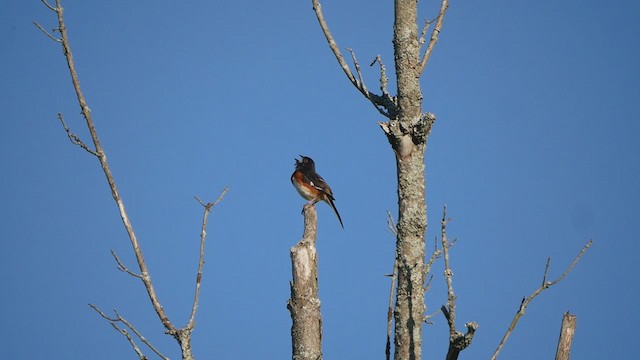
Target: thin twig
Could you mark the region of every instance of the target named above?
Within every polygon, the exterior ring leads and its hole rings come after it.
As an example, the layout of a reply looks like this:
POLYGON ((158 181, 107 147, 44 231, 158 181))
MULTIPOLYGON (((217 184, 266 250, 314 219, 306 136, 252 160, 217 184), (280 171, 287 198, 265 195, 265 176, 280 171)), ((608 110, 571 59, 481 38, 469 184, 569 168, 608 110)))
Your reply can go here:
MULTIPOLYGON (((440 9, 439 14, 436 20, 436 24, 432 32, 430 40, 420 64, 419 72, 421 75, 431 55, 433 49, 438 41, 438 36, 440 33, 443 23, 445 14, 448 9, 448 0, 442 0, 440 9)), ((426 32, 426 29, 422 30, 426 32)))
POLYGON ((545 271, 543 277, 543 282, 528 298, 523 298, 517 311, 510 325, 494 353, 490 359, 495 360, 504 346, 507 340, 517 325, 519 320, 525 313, 527 307, 535 297, 537 297, 541 292, 563 280, 566 275, 572 270, 590 246, 591 246, 593 241, 589 240, 585 245, 566 270, 554 281, 546 281, 547 274, 550 264, 550 258, 548 258, 545 268, 545 271))
POLYGON ((142 353, 133 340, 129 334, 126 329, 122 329, 116 325, 117 322, 121 322, 128 328, 148 347, 162 359, 168 360, 169 359, 165 356, 144 337, 134 326, 118 313, 116 309, 114 309, 114 313, 116 314, 116 318, 111 318, 101 311, 97 306, 93 304, 88 305, 102 316, 105 319, 109 322, 114 329, 126 337, 127 339, 134 348, 134 350, 138 355, 142 359, 146 359, 146 356, 142 356, 141 357, 142 353))
POLYGON ((61 39, 59 39, 54 36, 43 28, 40 24, 35 21, 33 21, 33 24, 41 30, 45 35, 51 39, 56 42, 61 43, 61 39))
POLYGON ((357 81, 355 77, 351 71, 342 54, 340 51, 338 46, 332 35, 324 18, 319 0, 312 0, 313 9, 315 12, 321 28, 329 44, 329 45, 345 74, 355 87, 361 90, 358 86, 357 81))
POLYGON ((370 66, 374 66, 376 62, 377 63, 378 63, 380 67, 380 89, 383 95, 383 96, 388 97, 390 98, 387 89, 388 82, 388 78, 386 74, 386 68, 382 60, 380 55, 377 55, 376 57, 370 65, 370 66))
POLYGON ((205 204, 197 197, 194 198, 204 207, 204 212, 201 230, 201 236, 199 258, 194 297, 191 314, 186 328, 193 329, 195 326, 195 316, 197 311, 199 300, 200 289, 202 276, 202 272, 204 264, 204 257, 205 243, 207 232, 206 233, 208 216, 211 210, 216 204, 220 202, 229 189, 226 186, 218 198, 214 203, 209 203, 205 204))
POLYGON ((433 22, 433 20, 425 20, 425 23, 421 31, 420 37, 419 40, 419 45, 421 46, 425 43, 426 39, 426 34, 428 30, 428 29, 433 22))
POLYGON ((57 10, 59 9, 55 8, 51 5, 45 0, 41 0, 42 3, 48 8, 52 11, 55 12, 59 11, 57 10))
POLYGON ((323 14, 319 0, 312 0, 312 6, 324 35, 341 68, 349 80, 364 97, 368 99, 380 114, 388 118, 390 118, 397 113, 396 105, 383 96, 378 95, 368 91, 363 81, 358 80, 349 67, 329 29, 323 14))
POLYGON ((116 314, 119 320, 124 324, 148 347, 161 358, 163 359, 167 359, 168 360, 168 358, 162 354, 159 350, 148 341, 147 338, 142 335, 134 326, 118 313, 116 309, 113 310, 116 314))
POLYGON ((447 223, 451 220, 446 218, 446 204, 443 210, 443 216, 441 222, 441 234, 442 248, 444 256, 444 262, 445 268, 444 273, 447 286, 447 312, 443 311, 449 325, 450 340, 454 339, 456 334, 455 319, 456 314, 455 309, 455 302, 456 298, 453 287, 452 281, 453 273, 450 266, 449 257, 449 248, 450 246, 447 240, 446 229, 447 223))
POLYGON ((68 137, 71 143, 80 147, 92 155, 97 156, 98 156, 98 154, 87 146, 76 134, 72 133, 70 129, 67 125, 62 114, 58 112, 58 118, 67 134, 68 137))
POLYGON ((350 52, 358 77, 358 82, 356 86, 357 87, 362 87, 362 91, 365 93, 369 93, 369 92, 366 87, 366 85, 362 76, 360 66, 356 58, 355 53, 352 48, 346 48, 346 50, 350 52))
MULTIPOLYGON (((432 266, 436 259, 440 258, 442 255, 442 249, 439 249, 437 245, 437 239, 435 243, 435 248, 429 260, 426 264, 424 274, 425 278, 430 272, 432 266)), ((427 291, 429 283, 426 283, 425 288, 425 292, 427 291)))
POLYGON ((111 253, 118 265, 117 269, 130 275, 134 277, 142 279, 142 275, 133 272, 128 269, 121 261, 113 249, 112 251, 111 249, 111 253))
POLYGON ((427 315, 426 314, 423 318, 423 322, 426 324, 432 325, 434 324, 430 319, 434 317, 440 313, 443 310, 439 309, 438 310, 431 314, 427 315))
POLYGON ((445 271, 444 270, 447 286, 448 300, 446 305, 441 306, 441 310, 445 317, 449 326, 449 348, 446 356, 446 360, 457 360, 460 352, 467 348, 472 342, 475 332, 479 326, 476 322, 470 322, 465 325, 467 332, 463 333, 456 330, 456 306, 455 302, 456 298, 453 287, 452 279, 453 273, 450 266, 449 257, 449 250, 455 241, 451 242, 447 239, 446 226, 452 220, 446 217, 446 212, 447 208, 445 204, 443 208, 443 216, 441 222, 441 232, 442 250, 444 255, 445 271))
MULTIPOLYGON (((394 299, 397 275, 398 271, 397 256, 394 256, 393 272, 391 278, 392 279, 390 289, 388 308, 387 317, 387 330, 385 350, 385 359, 390 360, 391 352, 391 341, 392 325, 394 305, 393 299, 394 299)), ((387 211, 387 222, 388 228, 394 236, 394 241, 397 236, 397 228, 393 217, 389 211, 387 211)))

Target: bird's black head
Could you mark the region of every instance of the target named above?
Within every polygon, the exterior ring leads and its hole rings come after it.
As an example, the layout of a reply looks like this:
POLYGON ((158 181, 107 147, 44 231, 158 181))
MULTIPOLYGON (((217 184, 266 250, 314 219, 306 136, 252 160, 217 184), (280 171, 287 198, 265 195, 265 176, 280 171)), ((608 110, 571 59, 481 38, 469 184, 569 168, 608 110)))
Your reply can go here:
POLYGON ((315 165, 314 161, 310 158, 302 155, 298 155, 302 158, 300 160, 296 159, 295 158, 296 164, 295 162, 296 170, 308 170, 315 171, 315 165))

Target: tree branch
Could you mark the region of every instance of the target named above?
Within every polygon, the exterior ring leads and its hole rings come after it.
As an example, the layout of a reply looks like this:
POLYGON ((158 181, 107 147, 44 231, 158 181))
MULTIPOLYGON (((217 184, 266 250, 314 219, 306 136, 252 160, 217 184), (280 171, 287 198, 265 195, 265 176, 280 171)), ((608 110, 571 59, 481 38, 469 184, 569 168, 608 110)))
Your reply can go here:
MULTIPOLYGON (((420 63, 419 73, 422 74, 431 55, 433 49, 438 41, 438 36, 440 33, 443 23, 445 14, 448 9, 448 0, 442 0, 439 14, 436 20, 436 24, 431 35, 431 37, 422 59, 420 63)), ((428 21, 423 30, 423 33, 426 33, 427 28, 430 23, 428 21)))
POLYGON ((195 316, 197 311, 199 299, 200 289, 204 263, 204 255, 207 224, 208 216, 212 208, 220 202, 228 191, 228 187, 225 187, 215 202, 204 204, 198 197, 194 197, 204 208, 204 212, 201 231, 201 237, 198 266, 193 304, 190 317, 186 328, 191 329, 195 328, 195 316))
POLYGON ((80 147, 92 155, 97 157, 98 155, 95 151, 89 148, 76 134, 72 133, 68 126, 67 125, 62 114, 58 112, 58 118, 67 134, 68 137, 71 143, 80 147))
POLYGON ((52 11, 55 12, 57 12, 58 9, 53 7, 53 6, 49 4, 46 0, 41 0, 42 3, 48 8, 52 11))
POLYGON ((356 87, 358 88, 362 88, 362 92, 366 93, 370 93, 369 92, 366 87, 366 85, 362 76, 361 70, 358 62, 355 55, 354 51, 350 48, 346 48, 346 50, 350 52, 358 77, 356 87))
POLYGON ((68 129, 62 120, 61 116, 59 117, 72 142, 76 141, 76 144, 95 155, 98 159, 102 168, 112 193, 112 196, 118 208, 122 222, 128 235, 136 257, 140 270, 140 278, 143 282, 155 311, 168 332, 175 337, 177 333, 177 329, 170 321, 161 305, 154 288, 141 250, 136 236, 122 200, 120 196, 113 176, 108 163, 106 155, 101 145, 98 134, 93 122, 90 108, 88 106, 81 88, 74 61, 66 29, 63 13, 63 9, 60 0, 56 0, 56 7, 54 8, 57 15, 58 23, 58 29, 61 35, 61 42, 64 54, 66 59, 73 85, 81 110, 95 147, 95 151, 91 152, 77 137, 71 137, 68 129))
MULTIPOLYGON (((40 24, 34 21, 33 20, 33 24, 37 27, 48 37, 52 40, 56 42, 61 43, 61 39, 59 39, 54 36, 43 28, 40 24)), ((56 30, 55 28, 54 31, 56 30)))
POLYGON ((146 339, 133 325, 124 318, 114 309, 114 313, 116 314, 116 318, 111 318, 101 311, 97 306, 93 304, 89 304, 90 307, 98 313, 102 317, 109 322, 112 327, 118 332, 124 336, 129 342, 140 359, 147 359, 137 345, 134 340, 126 329, 120 327, 116 324, 120 322, 123 324, 133 332, 140 340, 163 360, 167 360, 169 359, 165 356, 146 339))
POLYGON ((359 69, 359 65, 356 60, 352 49, 347 49, 351 54, 358 74, 358 78, 353 74, 348 65, 337 44, 330 31, 323 14, 319 0, 312 0, 313 9, 317 18, 324 35, 341 68, 349 80, 364 97, 369 100, 379 113, 387 118, 391 118, 397 114, 397 104, 389 101, 391 98, 388 96, 381 96, 368 91, 359 69))
POLYGON ((393 98, 389 94, 387 88, 388 82, 388 78, 386 74, 386 68, 382 60, 380 55, 377 55, 376 57, 370 65, 370 66, 374 66, 377 62, 380 67, 380 89, 383 95, 382 97, 386 99, 390 102, 389 107, 392 108, 398 105, 393 98))
POLYGON ((520 318, 525 314, 525 310, 532 300, 536 297, 543 291, 561 281, 575 266, 587 250, 592 244, 593 240, 589 240, 567 269, 554 281, 547 281, 547 275, 550 264, 550 258, 548 258, 543 276, 543 282, 540 287, 533 292, 529 297, 523 298, 519 307, 510 325, 494 353, 490 359, 495 360, 511 334, 514 330, 520 318))
POLYGON ((453 287, 452 281, 453 273, 450 266, 449 257, 449 249, 453 243, 448 241, 446 233, 446 226, 451 219, 446 217, 446 212, 447 208, 445 204, 443 211, 443 216, 441 222, 441 233, 442 249, 444 256, 445 271, 444 271, 447 288, 448 299, 447 304, 442 306, 441 309, 446 319, 449 326, 449 345, 446 360, 454 360, 458 359, 459 353, 471 344, 475 332, 479 326, 474 322, 470 322, 464 325, 468 331, 464 334, 456 330, 456 306, 455 302, 456 298, 453 287))
POLYGON ((118 265, 117 269, 130 275, 137 278, 142 279, 142 275, 138 274, 135 273, 129 270, 121 261, 113 249, 112 251, 111 249, 111 253, 118 265))
MULTIPOLYGON (((436 239, 434 251, 431 256, 425 267, 425 278, 430 272, 432 266, 435 261, 436 260, 442 256, 442 249, 439 249, 437 245, 437 241, 436 239)), ((430 281, 429 282, 425 284, 425 292, 427 291, 430 281)), ((453 245, 453 241, 452 243, 449 245, 453 245)))
MULTIPOLYGON (((113 251, 112 252, 120 270, 142 280, 151 303, 157 315, 168 333, 174 337, 180 345, 183 359, 192 360, 193 356, 190 343, 191 333, 195 325, 195 315, 198 305, 199 292, 204 262, 204 248, 207 216, 212 207, 216 205, 222 198, 228 189, 225 189, 216 202, 205 204, 198 200, 205 208, 205 212, 201 236, 200 255, 194 301, 187 327, 179 329, 172 324, 160 302, 155 290, 140 246, 113 177, 92 118, 91 110, 88 106, 80 85, 67 33, 61 4, 61 0, 56 0, 55 8, 43 0, 44 5, 57 14, 58 27, 54 31, 60 31, 60 39, 56 39, 49 35, 38 23, 33 23, 47 35, 61 44, 78 102, 93 142, 94 149, 90 149, 78 136, 72 133, 60 113, 58 117, 71 142, 97 157, 111 190, 112 196, 117 206, 122 222, 127 233, 137 261, 140 272, 139 274, 132 272, 124 265, 113 251)), ((127 331, 123 329, 121 333, 127 337, 140 357, 145 358, 133 343, 127 331)), ((132 331, 137 332, 125 320, 118 316, 117 320, 122 322, 129 327, 132 331)), ((105 318, 110 319, 96 308, 91 306, 105 318)))
MULTIPOLYGON (((391 345, 392 325, 394 305, 394 301, 396 283, 398 271, 397 256, 394 255, 393 271, 391 275, 391 282, 387 315, 387 332, 385 350, 385 359, 390 360, 391 356, 391 345)), ((387 210, 387 226, 390 231, 394 236, 394 241, 397 237, 397 230, 395 222, 391 213, 387 210)))

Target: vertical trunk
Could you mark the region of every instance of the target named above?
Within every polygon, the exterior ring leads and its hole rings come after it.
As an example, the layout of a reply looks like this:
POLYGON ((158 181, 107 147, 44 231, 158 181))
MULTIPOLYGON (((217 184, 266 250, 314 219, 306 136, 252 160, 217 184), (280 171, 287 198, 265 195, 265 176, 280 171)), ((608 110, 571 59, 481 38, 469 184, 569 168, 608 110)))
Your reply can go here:
POLYGON ((397 158, 399 212, 397 228, 398 232, 396 245, 398 265, 398 286, 396 298, 395 321, 395 359, 421 359, 421 332, 425 307, 423 286, 424 282, 425 234, 427 226, 425 194, 425 171, 424 154, 426 147, 426 130, 421 108, 422 96, 419 81, 420 76, 417 16, 417 0, 395 0, 394 44, 397 85, 398 118, 391 120, 390 126, 394 139, 390 139, 397 158))
POLYGON ((576 327, 576 316, 571 314, 568 312, 563 315, 560 335, 555 360, 570 360, 570 351, 574 334, 576 327))
POLYGON ((397 159, 399 207, 398 232, 396 249, 398 262, 398 286, 396 298, 395 323, 395 359, 421 359, 421 337, 422 321, 425 308, 423 285, 424 281, 424 270, 425 244, 424 239, 426 228, 425 188, 424 171, 424 155, 423 151, 418 151, 409 159, 397 159))
POLYGON ((292 338, 292 360, 322 360, 322 321, 318 291, 317 251, 315 246, 317 235, 317 219, 315 206, 311 205, 304 208, 304 232, 301 241, 291 248, 292 273, 293 277, 291 284, 291 297, 287 306, 290 312, 292 320, 291 334, 292 338))

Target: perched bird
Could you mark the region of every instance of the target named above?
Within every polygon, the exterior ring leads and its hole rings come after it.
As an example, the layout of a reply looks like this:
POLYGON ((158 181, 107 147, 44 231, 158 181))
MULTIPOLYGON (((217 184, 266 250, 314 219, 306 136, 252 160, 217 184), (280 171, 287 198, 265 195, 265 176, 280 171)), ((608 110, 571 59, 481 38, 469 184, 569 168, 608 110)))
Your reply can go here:
POLYGON ((316 173, 314 161, 308 157, 300 155, 301 159, 295 159, 295 170, 292 175, 291 178, 292 183, 300 195, 308 201, 307 205, 313 205, 320 201, 324 201, 332 207, 343 229, 344 229, 343 223, 340 215, 334 203, 334 197, 331 189, 321 176, 316 173))

